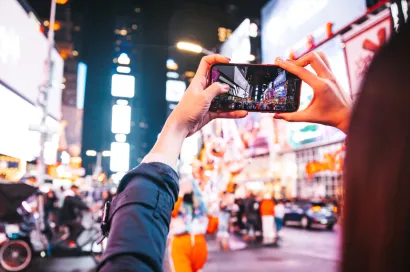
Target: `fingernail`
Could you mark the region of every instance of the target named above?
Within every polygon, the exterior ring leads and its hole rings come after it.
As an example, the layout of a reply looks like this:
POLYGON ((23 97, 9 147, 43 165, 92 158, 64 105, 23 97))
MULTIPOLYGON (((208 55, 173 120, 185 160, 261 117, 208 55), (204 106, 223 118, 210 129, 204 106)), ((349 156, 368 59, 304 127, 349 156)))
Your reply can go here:
POLYGON ((275 114, 274 117, 276 119, 283 119, 283 117, 279 114, 275 114))
POLYGON ((285 62, 279 57, 278 56, 275 60, 275 63, 279 64, 285 62))
POLYGON ((231 60, 231 58, 226 57, 226 60, 227 58, 230 62, 231 60))
POLYGON ((228 91, 229 91, 230 87, 228 84, 222 84, 223 89, 224 89, 228 91))

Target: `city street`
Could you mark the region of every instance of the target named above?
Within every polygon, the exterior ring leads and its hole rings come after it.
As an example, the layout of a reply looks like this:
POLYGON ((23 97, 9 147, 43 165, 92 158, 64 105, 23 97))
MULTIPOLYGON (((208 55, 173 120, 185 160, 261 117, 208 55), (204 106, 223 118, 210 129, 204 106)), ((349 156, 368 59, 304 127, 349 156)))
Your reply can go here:
MULTIPOLYGON (((297 228, 285 228, 283 231, 283 240, 280 248, 267 248, 239 250, 234 252, 222 253, 218 251, 215 242, 211 242, 209 246, 209 254, 208 261, 203 271, 208 272, 243 271, 284 271, 289 272, 308 271, 327 272, 336 271, 339 262, 338 251, 338 239, 340 231, 337 226, 334 232, 322 230, 304 230, 297 228)), ((48 259, 36 259, 31 267, 30 271, 60 272, 69 271, 92 271, 94 266, 93 259, 86 257, 80 258, 48 259)))

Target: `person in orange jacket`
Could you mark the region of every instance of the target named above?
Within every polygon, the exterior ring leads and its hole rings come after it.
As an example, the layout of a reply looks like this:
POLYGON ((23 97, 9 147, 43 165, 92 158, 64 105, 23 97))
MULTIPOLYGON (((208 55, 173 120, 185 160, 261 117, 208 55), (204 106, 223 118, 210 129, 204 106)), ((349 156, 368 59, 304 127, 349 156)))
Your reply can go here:
POLYGON ((274 214, 275 204, 270 195, 269 194, 265 194, 263 199, 260 204, 260 212, 262 220, 262 227, 263 243, 266 244, 270 244, 274 242, 275 234, 275 230, 274 232, 275 227, 274 214))
POLYGON ((170 230, 170 239, 168 251, 170 255, 170 261, 171 271, 180 272, 195 272, 202 269, 206 262, 208 253, 205 235, 208 225, 208 221, 207 210, 198 187, 194 179, 182 181, 180 185, 180 194, 178 200, 175 205, 172 214, 172 220, 170 230))

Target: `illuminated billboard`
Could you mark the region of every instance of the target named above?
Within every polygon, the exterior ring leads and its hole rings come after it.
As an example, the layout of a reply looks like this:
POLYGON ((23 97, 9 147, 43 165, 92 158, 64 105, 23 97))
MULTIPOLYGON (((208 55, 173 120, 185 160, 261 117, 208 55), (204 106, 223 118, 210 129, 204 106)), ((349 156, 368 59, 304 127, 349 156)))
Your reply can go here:
POLYGON ((112 77, 111 95, 117 97, 133 98, 135 93, 135 77, 130 75, 114 74, 112 77))
POLYGON ((349 23, 366 13, 366 1, 348 0, 341 1, 327 0, 270 0, 263 8, 261 12, 261 21, 262 31, 261 35, 262 45, 262 61, 265 63, 272 63, 276 57, 280 56, 284 58, 288 58, 290 53, 290 49, 304 39, 309 35, 314 35, 317 30, 325 27, 328 22, 332 23, 334 33, 349 23))
POLYGON ((84 104, 85 90, 86 84, 87 70, 87 66, 85 63, 81 62, 78 63, 77 74, 77 91, 76 95, 77 97, 76 106, 78 109, 82 109, 84 108, 84 104))
POLYGON ((128 134, 130 133, 131 125, 131 107, 127 105, 113 105, 112 110, 112 128, 111 126, 112 133, 117 134, 128 134))
POLYGON ((249 33, 250 25, 250 20, 246 18, 222 45, 221 47, 220 54, 231 59, 232 62, 237 63, 249 63, 249 56, 251 52, 251 46, 249 33))
POLYGON ((166 83, 166 100, 169 102, 179 102, 181 99, 186 89, 186 84, 184 81, 174 80, 167 80, 166 83))
POLYGON ((111 145, 110 167, 110 170, 114 172, 125 172, 129 170, 130 158, 130 146, 128 143, 124 143, 113 142, 111 145))
MULTIPOLYGON (((10 89, 19 94, 20 96, 33 105, 37 103, 39 92, 39 86, 43 85, 46 78, 45 67, 45 63, 47 59, 48 43, 46 37, 39 30, 37 23, 29 17, 27 13, 19 3, 19 1, 11 0, 0 0, 0 81, 10 89)), ((56 119, 60 119, 61 113, 61 85, 63 78, 63 72, 64 64, 63 60, 55 48, 52 52, 53 67, 52 88, 49 94, 49 102, 48 109, 51 116, 56 119)))

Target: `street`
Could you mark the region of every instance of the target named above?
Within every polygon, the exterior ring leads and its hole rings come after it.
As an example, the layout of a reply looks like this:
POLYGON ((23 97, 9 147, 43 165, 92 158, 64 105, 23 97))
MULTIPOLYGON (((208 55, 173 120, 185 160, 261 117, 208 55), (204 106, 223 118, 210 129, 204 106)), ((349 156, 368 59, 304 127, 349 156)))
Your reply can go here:
MULTIPOLYGON (((330 232, 325 230, 306 230, 289 227, 284 229, 282 234, 283 240, 279 248, 270 248, 248 249, 224 253, 219 252, 215 243, 211 242, 209 245, 209 254, 208 261, 203 271, 208 272, 243 271, 282 271, 291 272, 308 271, 327 272, 336 271, 339 262, 338 251, 338 239, 340 230, 337 226, 334 232, 330 232)), ((88 271, 92 271, 94 266, 93 260, 88 257, 82 257, 80 258, 44 259, 39 258, 35 259, 29 271, 59 272, 88 271)))

